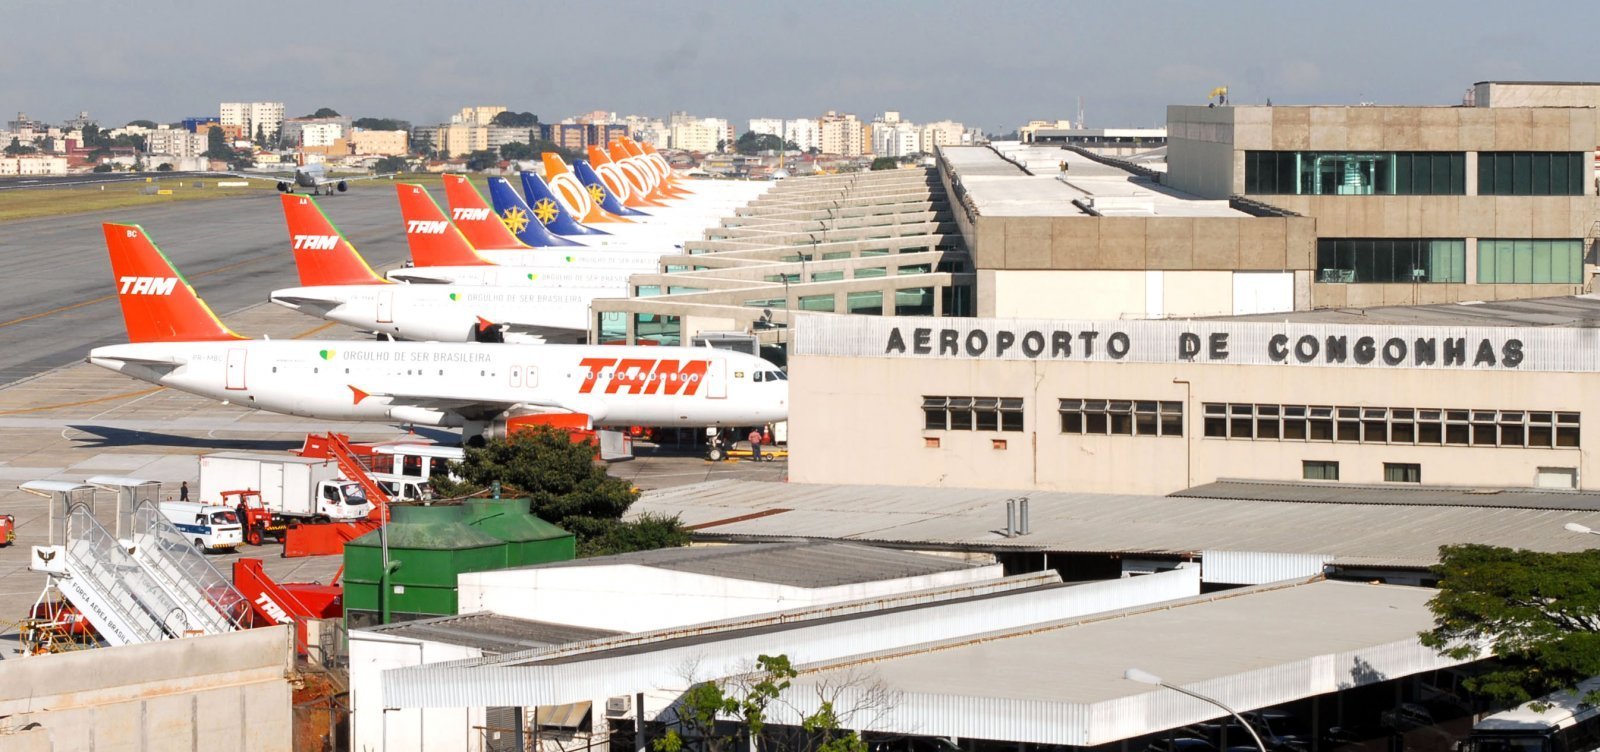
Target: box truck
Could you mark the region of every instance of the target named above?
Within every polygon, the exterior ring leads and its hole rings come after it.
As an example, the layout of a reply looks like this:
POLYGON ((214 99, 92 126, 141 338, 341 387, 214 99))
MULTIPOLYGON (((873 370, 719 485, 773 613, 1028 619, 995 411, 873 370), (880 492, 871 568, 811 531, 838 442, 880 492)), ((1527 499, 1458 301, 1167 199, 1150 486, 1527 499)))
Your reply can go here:
POLYGON ((359 483, 343 478, 334 460, 259 453, 225 452, 200 457, 200 499, 209 503, 220 503, 226 491, 259 490, 261 503, 274 514, 284 518, 308 521, 343 521, 366 517, 371 507, 359 483))

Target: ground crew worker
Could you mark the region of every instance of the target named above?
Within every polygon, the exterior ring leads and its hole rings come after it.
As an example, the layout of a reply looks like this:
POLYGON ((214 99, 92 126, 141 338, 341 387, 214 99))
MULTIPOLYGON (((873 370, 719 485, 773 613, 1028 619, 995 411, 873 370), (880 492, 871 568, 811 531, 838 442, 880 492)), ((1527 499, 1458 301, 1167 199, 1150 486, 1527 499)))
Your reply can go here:
POLYGON ((762 442, 762 436, 761 429, 752 429, 748 437, 752 448, 752 459, 758 462, 762 460, 761 450, 762 442))

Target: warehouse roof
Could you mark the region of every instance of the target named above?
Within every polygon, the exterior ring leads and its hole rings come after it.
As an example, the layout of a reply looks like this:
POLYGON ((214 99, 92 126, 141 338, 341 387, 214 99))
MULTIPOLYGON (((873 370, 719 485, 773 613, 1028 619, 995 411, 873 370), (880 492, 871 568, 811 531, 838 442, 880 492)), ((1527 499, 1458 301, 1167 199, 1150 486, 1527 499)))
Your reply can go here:
POLYGON ((1585 551, 1591 540, 1561 531, 1564 522, 1597 523, 1593 512, 1579 509, 1544 509, 1489 501, 1522 499, 1518 493, 1490 495, 1482 506, 1398 503, 1283 503, 1243 498, 1195 498, 1105 494, 914 487, 772 483, 727 480, 647 492, 629 513, 676 514, 702 538, 750 541, 802 538, 842 539, 918 548, 996 551, 1015 550, 1191 556, 1206 551, 1318 554, 1335 566, 1424 568, 1437 563, 1440 544, 1477 543, 1551 551, 1585 551), (1019 496, 1030 498, 1031 534, 1005 538, 1005 499, 1019 496))
POLYGON ((711 576, 807 588, 818 588, 914 577, 973 568, 978 564, 946 558, 847 542, 808 540, 745 546, 668 548, 538 565, 532 568, 559 568, 610 565, 636 565, 711 576))
POLYGON ((622 634, 615 631, 522 619, 485 612, 408 621, 367 628, 363 631, 391 636, 478 648, 486 654, 494 655, 583 641, 622 634))
POLYGON ((1386 325, 1595 328, 1600 326, 1600 295, 1584 295, 1500 301, 1477 301, 1441 304, 1328 309, 1209 318, 1209 320, 1386 325))
POLYGON ((1317 503, 1479 507, 1584 511, 1600 511, 1600 493, 1522 488, 1481 488, 1434 486, 1387 486, 1335 483, 1235 480, 1227 479, 1173 493, 1174 497, 1317 503))

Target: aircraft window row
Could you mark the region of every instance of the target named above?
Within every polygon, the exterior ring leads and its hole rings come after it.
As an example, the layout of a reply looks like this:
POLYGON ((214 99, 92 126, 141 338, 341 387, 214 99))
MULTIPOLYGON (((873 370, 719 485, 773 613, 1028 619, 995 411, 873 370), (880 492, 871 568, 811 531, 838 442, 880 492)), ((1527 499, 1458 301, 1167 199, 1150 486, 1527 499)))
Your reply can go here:
POLYGON ((785 373, 778 371, 758 371, 754 373, 753 380, 758 383, 763 382, 781 381, 788 380, 785 373))
POLYGON ((1103 435, 1162 436, 1180 437, 1184 435, 1184 406, 1180 401, 1093 399, 1060 399, 1058 409, 1061 419, 1061 431, 1066 434, 1103 435))
POLYGON ((1204 435, 1209 438, 1431 445, 1555 448, 1574 448, 1580 446, 1581 414, 1575 412, 1418 408, 1206 403, 1204 407, 1204 435))
POLYGON ((925 416, 925 430, 999 431, 1020 432, 1024 430, 1023 398, 974 397, 968 396, 924 396, 922 408, 925 416))

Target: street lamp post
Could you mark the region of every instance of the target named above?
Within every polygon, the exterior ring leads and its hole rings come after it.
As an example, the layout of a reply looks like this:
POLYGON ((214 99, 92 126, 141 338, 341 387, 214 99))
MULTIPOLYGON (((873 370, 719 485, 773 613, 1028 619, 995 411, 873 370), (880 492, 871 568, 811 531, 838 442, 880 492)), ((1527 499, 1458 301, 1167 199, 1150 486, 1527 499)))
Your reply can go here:
POLYGON ((1595 530, 1587 526, 1574 522, 1569 522, 1564 525, 1564 529, 1570 532, 1581 534, 1591 534, 1600 535, 1600 531, 1595 530))
POLYGON ((1160 686, 1203 701, 1222 709, 1234 717, 1250 734, 1260 752, 1267 752, 1266 746, 1254 728, 1235 710, 1216 699, 1164 681, 1160 677, 1137 668, 1127 668, 1122 678, 1142 683, 1160 686))

